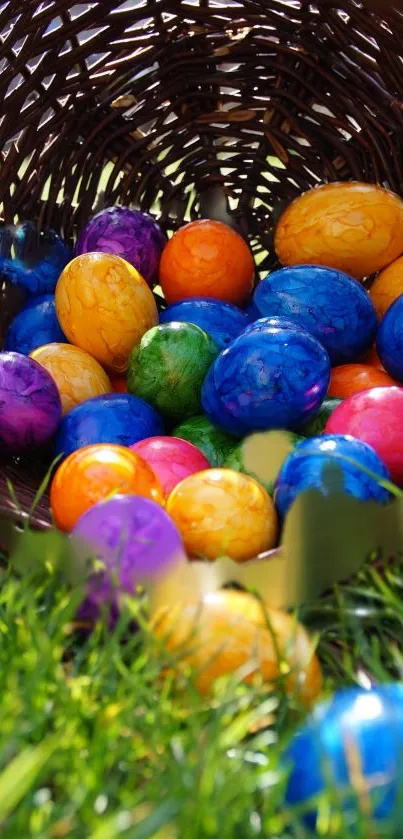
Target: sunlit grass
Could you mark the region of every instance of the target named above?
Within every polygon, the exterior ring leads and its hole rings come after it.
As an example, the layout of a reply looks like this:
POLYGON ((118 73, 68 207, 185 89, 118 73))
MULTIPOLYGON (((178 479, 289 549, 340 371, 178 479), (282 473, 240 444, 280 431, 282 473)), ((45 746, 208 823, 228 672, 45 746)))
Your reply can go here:
MULTIPOLYGON (((45 563, 40 555, 24 569, 19 559, 17 576, 13 564, 4 567, 0 595, 0 828, 2 837, 62 837, 108 839, 116 837, 173 839, 211 837, 268 837, 304 839, 308 834, 282 806, 284 779, 280 764, 281 750, 304 714, 280 689, 250 688, 234 681, 219 686, 212 700, 200 699, 194 688, 191 673, 162 678, 168 659, 153 644, 139 613, 140 604, 133 602, 112 634, 103 620, 87 635, 73 623, 81 593, 68 587, 59 564, 45 563), (132 617, 139 617, 141 629, 133 630, 132 617)), ((370 564, 352 582, 305 609, 301 617, 312 630, 320 633, 319 652, 325 672, 325 694, 345 684, 377 682, 402 676, 403 601, 402 567, 396 559, 386 569, 370 564)), ((326 801, 322 805, 322 836, 350 836, 339 818, 330 818, 326 801)), ((369 839, 365 827, 355 835, 369 839)))

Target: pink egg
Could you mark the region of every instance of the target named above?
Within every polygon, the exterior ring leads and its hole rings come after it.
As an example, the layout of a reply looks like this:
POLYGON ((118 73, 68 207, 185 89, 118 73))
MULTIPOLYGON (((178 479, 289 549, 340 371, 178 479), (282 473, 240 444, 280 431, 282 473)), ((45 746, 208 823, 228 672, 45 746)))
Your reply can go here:
POLYGON ((325 434, 335 434, 350 435, 370 445, 377 453, 389 471, 394 482, 403 487, 403 387, 378 387, 355 394, 343 400, 330 417, 325 428, 325 434))
POLYGON ((183 480, 189 476, 205 470, 211 468, 209 461, 199 449, 187 441, 177 438, 165 436, 156 436, 141 441, 129 447, 142 457, 151 467, 158 478, 163 489, 165 496, 168 497, 174 488, 183 480))

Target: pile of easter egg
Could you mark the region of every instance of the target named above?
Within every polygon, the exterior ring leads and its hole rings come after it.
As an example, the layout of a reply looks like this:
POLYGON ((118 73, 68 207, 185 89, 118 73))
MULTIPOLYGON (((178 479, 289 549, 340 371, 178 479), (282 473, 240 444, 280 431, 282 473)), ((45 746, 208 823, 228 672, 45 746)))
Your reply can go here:
MULTIPOLYGON (((337 458, 346 493, 361 501, 389 502, 388 480, 403 486, 403 200, 383 188, 351 182, 321 186, 297 198, 283 213, 273 233, 278 266, 261 281, 249 246, 237 229, 209 219, 186 223, 169 238, 148 214, 125 207, 110 207, 91 218, 77 239, 73 253, 53 231, 38 234, 30 223, 0 232, 0 272, 28 295, 24 307, 10 325, 0 360, 0 453, 17 455, 42 448, 44 464, 57 457, 49 497, 54 524, 105 564, 108 573, 94 578, 87 605, 95 614, 112 589, 112 571, 122 591, 133 593, 140 581, 180 556, 213 561, 225 556, 242 563, 277 548, 283 523, 295 499, 310 487, 329 495, 324 466, 337 458), (253 433, 280 429, 289 435, 291 451, 274 481, 264 485, 244 464, 243 440, 253 433)), ((270 682, 278 671, 272 637, 259 605, 250 594, 222 591, 205 598, 199 625, 205 662, 224 639, 230 646, 204 673, 201 689, 208 689, 219 674, 232 672, 253 657, 258 637, 260 652, 256 669, 270 682), (235 637, 238 631, 249 639, 242 649, 235 637)), ((306 700, 320 692, 320 671, 315 655, 306 660, 307 637, 302 627, 294 669, 301 665, 305 678, 296 680, 306 700)), ((157 635, 169 634, 171 647, 179 645, 195 618, 198 602, 184 605, 178 629, 173 629, 174 609, 153 624, 157 635)), ((286 614, 271 612, 271 622, 285 649, 294 626, 286 614)))

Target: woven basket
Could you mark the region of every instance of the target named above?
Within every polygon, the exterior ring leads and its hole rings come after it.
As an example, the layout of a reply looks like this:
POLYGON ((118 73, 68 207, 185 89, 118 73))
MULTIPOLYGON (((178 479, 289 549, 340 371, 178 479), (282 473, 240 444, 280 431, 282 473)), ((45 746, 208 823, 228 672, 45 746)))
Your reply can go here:
MULTIPOLYGON (((316 5, 304 0, 179 0, 95 0, 78 4, 70 0, 9 0, 0 6, 0 85, 3 104, 0 125, 1 172, 0 185, 0 213, 6 223, 30 219, 60 232, 72 244, 80 227, 100 208, 120 202, 152 212, 169 232, 200 215, 231 222, 249 241, 261 271, 274 265, 272 241, 274 223, 283 206, 301 192, 321 182, 354 179, 380 183, 403 195, 403 16, 388 9, 387 0, 369 0, 364 7, 352 0, 318 0, 316 5)), ((0 463, 0 516, 17 520, 30 509, 43 472, 43 454, 38 465, 33 458, 0 463), (11 481, 20 506, 14 504, 6 482, 11 481)), ((21 294, 4 284, 1 290, 0 345, 10 320, 22 304, 21 294)), ((46 496, 34 514, 34 524, 44 526, 50 521, 46 496)))

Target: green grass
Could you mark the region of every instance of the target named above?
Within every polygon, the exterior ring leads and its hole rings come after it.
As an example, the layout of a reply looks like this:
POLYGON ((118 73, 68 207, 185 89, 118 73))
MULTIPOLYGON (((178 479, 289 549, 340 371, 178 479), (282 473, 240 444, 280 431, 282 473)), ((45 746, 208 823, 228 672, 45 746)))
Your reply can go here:
MULTIPOLYGON (((284 776, 279 763, 280 751, 303 718, 303 712, 278 689, 270 693, 266 687, 247 688, 236 680, 219 685, 212 700, 201 699, 194 689, 190 672, 177 680, 161 677, 168 660, 152 643, 145 627, 134 633, 128 624, 140 607, 132 600, 112 634, 102 619, 91 634, 83 635, 73 622, 81 592, 71 589, 64 579, 38 556, 38 563, 16 574, 13 563, 4 566, 0 590, 0 828, 2 839, 25 837, 89 839, 146 839, 151 836, 160 839, 246 839, 255 837, 304 839, 307 834, 297 823, 297 816, 282 807, 284 776)), ((313 631, 320 633, 319 651, 326 678, 325 695, 343 685, 398 678, 402 675, 403 583, 401 563, 396 560, 381 568, 372 562, 357 578, 311 606, 300 616, 313 631)), ((329 798, 320 802, 321 836, 351 836, 337 812, 332 821, 329 815, 329 798)), ((384 834, 375 833, 366 822, 356 835, 368 839, 384 834)))

